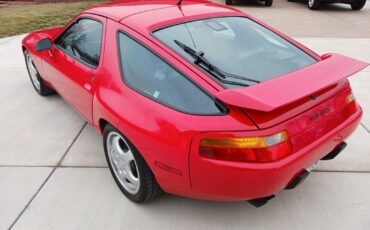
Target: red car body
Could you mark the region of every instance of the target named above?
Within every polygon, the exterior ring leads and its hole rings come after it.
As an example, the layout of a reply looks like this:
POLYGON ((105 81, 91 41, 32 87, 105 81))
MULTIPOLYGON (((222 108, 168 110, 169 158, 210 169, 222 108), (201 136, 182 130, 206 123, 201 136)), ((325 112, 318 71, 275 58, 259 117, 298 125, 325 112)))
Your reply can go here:
POLYGON ((336 54, 330 54, 321 57, 289 37, 258 20, 237 10, 207 1, 183 1, 180 7, 174 1, 129 1, 108 3, 85 10, 65 26, 31 33, 23 39, 23 48, 28 50, 44 82, 55 90, 94 127, 101 132, 104 125, 109 123, 127 136, 140 152, 163 190, 169 193, 183 196, 210 200, 229 201, 248 200, 270 196, 287 187, 304 170, 324 157, 342 143, 355 129, 361 118, 362 110, 355 100, 347 101, 352 90, 346 78, 366 67, 366 63, 336 54), (186 21, 223 16, 236 16, 249 18, 279 35, 312 56, 318 62, 307 67, 253 86, 234 89, 226 89, 158 40, 152 36, 151 32, 156 29, 186 21), (141 95, 126 85, 121 79, 116 35, 119 29, 135 38, 175 67, 224 104, 228 109, 228 113, 220 116, 198 116, 177 111, 141 95), (291 150, 289 155, 270 162, 237 162, 206 158, 199 154, 199 147, 203 138, 223 138, 268 136, 282 131, 286 132, 291 150), (49 38, 53 41, 74 21, 81 17, 95 18, 103 23, 103 34, 100 65, 95 69, 86 67, 54 46, 49 51, 35 51, 35 44, 43 38, 49 38))

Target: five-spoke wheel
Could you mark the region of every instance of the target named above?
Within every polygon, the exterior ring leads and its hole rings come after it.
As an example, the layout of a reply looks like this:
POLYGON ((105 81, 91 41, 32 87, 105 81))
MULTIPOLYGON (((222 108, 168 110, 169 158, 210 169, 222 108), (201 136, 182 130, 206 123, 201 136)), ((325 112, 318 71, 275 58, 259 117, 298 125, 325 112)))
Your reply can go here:
POLYGON ((162 190, 158 184, 154 175, 142 156, 132 143, 120 132, 108 123, 104 128, 103 134, 104 148, 108 164, 112 175, 118 186, 125 195, 131 200, 135 202, 147 202, 160 195, 162 190))
POLYGON ((130 193, 135 194, 139 191, 140 181, 137 165, 132 152, 129 145, 119 133, 113 131, 108 134, 107 141, 107 149, 109 160, 112 166, 114 172, 122 186, 130 193))

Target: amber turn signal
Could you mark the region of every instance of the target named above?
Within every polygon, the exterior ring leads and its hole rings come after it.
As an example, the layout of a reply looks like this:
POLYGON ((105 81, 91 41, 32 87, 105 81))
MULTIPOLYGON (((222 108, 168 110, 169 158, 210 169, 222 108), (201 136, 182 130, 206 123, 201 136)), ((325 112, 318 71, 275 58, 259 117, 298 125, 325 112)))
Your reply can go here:
POLYGON ((276 133, 276 134, 264 137, 253 137, 231 138, 211 138, 203 139, 201 142, 201 146, 216 147, 220 147, 243 148, 264 148, 272 146, 280 143, 288 139, 287 133, 284 131, 276 133))
POLYGON ((208 138, 201 140, 199 151, 201 156, 206 158, 229 161, 250 162, 269 162, 278 160, 286 156, 292 152, 292 148, 286 131, 282 131, 272 135, 260 137, 216 138, 208 138))

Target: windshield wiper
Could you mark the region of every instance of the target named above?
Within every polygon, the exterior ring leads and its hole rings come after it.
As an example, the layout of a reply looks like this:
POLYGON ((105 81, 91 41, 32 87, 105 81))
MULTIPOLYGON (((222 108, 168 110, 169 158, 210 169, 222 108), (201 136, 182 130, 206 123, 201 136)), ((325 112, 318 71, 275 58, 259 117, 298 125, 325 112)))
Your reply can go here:
POLYGON ((203 68, 205 67, 208 69, 204 69, 209 72, 214 76, 220 81, 227 84, 231 84, 244 86, 248 86, 247 84, 239 83, 241 82, 227 80, 227 78, 239 79, 240 80, 245 80, 256 83, 260 83, 260 81, 253 79, 233 74, 229 73, 226 72, 218 68, 209 62, 204 56, 204 52, 200 51, 196 51, 190 47, 184 44, 177 40, 174 40, 175 43, 188 54, 194 59, 194 63, 198 65, 203 68))

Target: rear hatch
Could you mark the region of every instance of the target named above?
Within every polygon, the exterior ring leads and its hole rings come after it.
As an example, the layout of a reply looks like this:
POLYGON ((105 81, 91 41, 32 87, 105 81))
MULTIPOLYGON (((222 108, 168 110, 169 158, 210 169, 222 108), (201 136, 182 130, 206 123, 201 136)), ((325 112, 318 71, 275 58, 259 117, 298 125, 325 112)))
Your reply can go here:
POLYGON ((348 97, 351 97, 351 90, 347 78, 352 75, 365 68, 368 64, 351 58, 336 54, 328 54, 321 61, 283 76, 249 87, 230 89, 218 92, 216 96, 219 100, 229 105, 241 108, 256 124, 260 129, 264 129, 284 123, 290 137, 309 129, 321 123, 321 129, 316 130, 315 135, 320 135, 330 130, 357 111, 357 104, 352 102, 353 106, 349 106, 348 97), (322 123, 327 120, 325 128, 322 124, 322 123))

